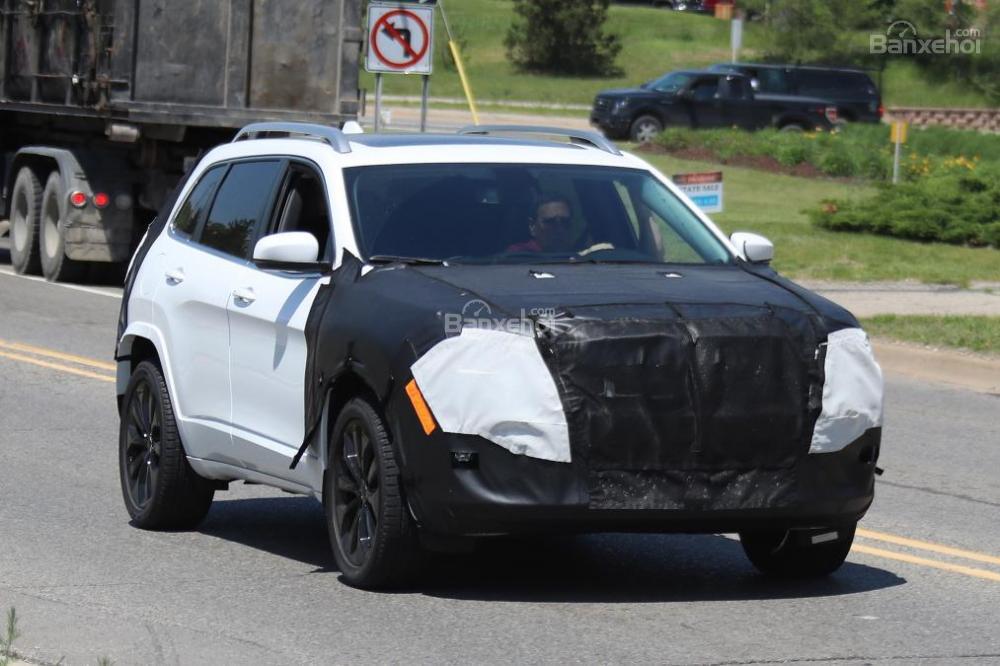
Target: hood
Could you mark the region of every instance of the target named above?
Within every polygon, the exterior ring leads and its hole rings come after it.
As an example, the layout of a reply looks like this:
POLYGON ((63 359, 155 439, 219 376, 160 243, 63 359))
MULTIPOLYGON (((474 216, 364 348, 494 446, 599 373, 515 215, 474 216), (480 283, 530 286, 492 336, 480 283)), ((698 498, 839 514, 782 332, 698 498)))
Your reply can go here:
POLYGON ((629 88, 610 89, 601 91, 597 94, 597 98, 615 99, 641 97, 645 97, 662 96, 666 94, 652 89, 648 89, 637 87, 631 87, 629 88))
POLYGON ((594 316, 600 316, 599 311, 610 312, 616 306, 648 306, 725 305, 757 307, 775 306, 811 313, 816 312, 807 302, 790 291, 770 281, 749 273, 738 266, 676 266, 648 264, 582 264, 478 266, 464 265, 415 267, 405 271, 417 273, 436 282, 450 285, 465 297, 486 301, 492 307, 515 315, 522 310, 549 309, 583 312, 595 309, 594 316))

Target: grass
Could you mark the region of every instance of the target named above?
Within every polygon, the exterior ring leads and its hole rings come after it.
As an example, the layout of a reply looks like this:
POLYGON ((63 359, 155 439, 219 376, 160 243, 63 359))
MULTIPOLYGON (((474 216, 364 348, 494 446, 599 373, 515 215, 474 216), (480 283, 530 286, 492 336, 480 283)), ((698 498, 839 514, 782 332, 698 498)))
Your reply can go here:
POLYGON ((725 232, 751 231, 763 234, 775 243, 775 268, 790 277, 850 281, 894 281, 911 279, 927 283, 967 284, 972 281, 995 281, 1000 270, 997 250, 952 246, 939 243, 923 243, 873 235, 839 233, 818 229, 811 224, 804 210, 816 207, 822 199, 855 199, 873 195, 877 189, 853 182, 802 178, 772 174, 751 169, 680 160, 666 155, 642 154, 643 158, 668 175, 689 171, 724 171, 724 212, 711 216, 725 232))
POLYGON ((871 335, 904 341, 909 341, 927 345, 952 347, 992 354, 1000 354, 1000 317, 980 316, 916 316, 881 315, 863 320, 862 324, 871 335))
MULTIPOLYGON (((516 70, 507 59, 502 41, 514 17, 511 0, 462 0, 447 3, 449 20, 462 48, 471 85, 478 100, 519 100, 559 103, 591 103, 596 92, 602 89, 636 85, 673 69, 695 68, 729 60, 729 23, 710 17, 637 6, 611 5, 607 29, 622 36, 623 49, 617 61, 625 74, 612 78, 567 77, 525 74, 516 70)), ((886 105, 949 106, 989 106, 976 92, 950 82, 929 82, 911 63, 899 62, 890 65, 884 73, 883 86, 886 105)), ((434 69, 431 84, 431 95, 447 97, 463 97, 458 75, 446 65, 447 39, 438 14, 436 29, 434 69)), ((751 23, 745 26, 742 60, 749 61, 759 58, 764 49, 764 31, 762 25, 751 23)), ((390 74, 385 80, 385 94, 416 95, 420 93, 420 77, 390 74)), ((371 93, 374 89, 373 76, 362 70, 360 86, 371 93)))
POLYGON ((6 625, 2 633, 0 633, 0 666, 7 666, 13 659, 13 642, 19 637, 19 633, 17 629, 17 616, 14 608, 10 608, 6 617, 6 625))

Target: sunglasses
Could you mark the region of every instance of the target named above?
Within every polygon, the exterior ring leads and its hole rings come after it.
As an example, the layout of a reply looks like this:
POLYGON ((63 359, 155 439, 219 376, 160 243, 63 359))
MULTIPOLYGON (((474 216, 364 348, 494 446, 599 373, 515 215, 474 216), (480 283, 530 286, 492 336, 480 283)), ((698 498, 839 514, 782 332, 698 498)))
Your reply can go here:
POLYGON ((540 224, 551 225, 569 226, 572 222, 572 218, 568 216, 554 216, 550 217, 537 219, 540 224))

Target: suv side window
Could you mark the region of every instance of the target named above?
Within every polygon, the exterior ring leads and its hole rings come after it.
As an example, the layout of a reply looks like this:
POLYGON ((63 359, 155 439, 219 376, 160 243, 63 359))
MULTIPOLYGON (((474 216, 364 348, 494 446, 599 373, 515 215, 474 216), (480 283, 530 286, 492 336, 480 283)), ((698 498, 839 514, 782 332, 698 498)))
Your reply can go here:
POLYGON ((311 168, 301 163, 291 163, 288 170, 281 195, 275 208, 276 216, 269 233, 277 233, 295 231, 310 232, 318 240, 321 261, 333 261, 333 240, 331 230, 331 223, 326 192, 322 178, 311 168))
POLYGON ((249 259, 251 244, 256 237, 259 224, 267 218, 274 191, 282 172, 282 163, 279 159, 267 161, 239 162, 233 164, 219 189, 207 219, 200 233, 199 243, 239 258, 249 259))
POLYGON ((211 204, 216 188, 226 171, 228 165, 218 165, 207 170, 187 198, 173 221, 173 229, 186 237, 191 237, 198 226, 205 217, 211 204))

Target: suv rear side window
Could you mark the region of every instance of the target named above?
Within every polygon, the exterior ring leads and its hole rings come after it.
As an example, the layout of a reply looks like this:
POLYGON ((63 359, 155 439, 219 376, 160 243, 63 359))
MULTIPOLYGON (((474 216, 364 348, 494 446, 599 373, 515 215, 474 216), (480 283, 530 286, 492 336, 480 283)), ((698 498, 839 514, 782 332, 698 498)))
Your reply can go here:
POLYGON ((283 170, 283 163, 277 159, 272 161, 242 162, 233 164, 219 189, 199 239, 201 244, 240 258, 249 258, 251 243, 255 237, 261 220, 267 217, 276 186, 283 170))
POLYGON ((227 169, 227 165, 220 165, 210 169, 203 175, 182 206, 174 220, 173 225, 174 230, 188 237, 192 236, 199 223, 205 218, 212 201, 212 195, 227 169))
POLYGON ((855 72, 818 71, 800 70, 797 75, 799 80, 798 91, 802 95, 822 97, 826 95, 865 95, 873 87, 867 75, 855 72))

